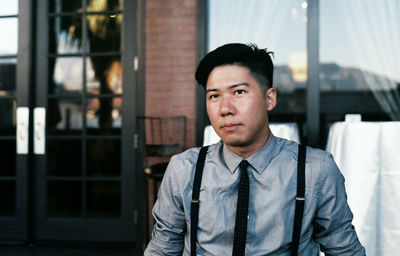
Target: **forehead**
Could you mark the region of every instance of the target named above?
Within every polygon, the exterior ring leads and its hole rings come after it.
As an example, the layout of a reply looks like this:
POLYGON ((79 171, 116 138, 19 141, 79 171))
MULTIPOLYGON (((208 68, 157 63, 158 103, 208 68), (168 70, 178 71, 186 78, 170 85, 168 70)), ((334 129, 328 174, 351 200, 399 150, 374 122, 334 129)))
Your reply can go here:
POLYGON ((249 68, 237 65, 225 65, 221 66, 216 66, 210 73, 207 80, 206 89, 215 88, 213 87, 231 86, 232 84, 243 83, 256 83, 255 79, 251 75, 249 68))

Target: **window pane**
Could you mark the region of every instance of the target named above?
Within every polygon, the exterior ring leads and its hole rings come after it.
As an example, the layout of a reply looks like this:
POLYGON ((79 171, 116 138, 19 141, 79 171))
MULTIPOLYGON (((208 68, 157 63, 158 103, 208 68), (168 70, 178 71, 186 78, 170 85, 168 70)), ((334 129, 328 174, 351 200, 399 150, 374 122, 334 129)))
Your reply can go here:
POLYGON ((88 29, 88 34, 89 52, 116 52, 120 51, 121 28, 122 20, 122 15, 87 15, 88 29))
POLYGON ((274 61, 274 87, 277 88, 279 103, 275 109, 270 114, 270 121, 274 122, 279 121, 305 121, 305 92, 307 77, 306 27, 307 18, 306 14, 307 6, 303 1, 272 1, 256 0, 252 1, 238 0, 233 4, 228 0, 208 0, 209 13, 208 22, 208 50, 210 51, 224 44, 237 42, 246 44, 254 43, 260 48, 266 48, 270 51, 274 51, 273 63, 274 61))
POLYGON ((82 173, 82 144, 81 140, 60 140, 48 139, 48 160, 47 170, 49 176, 80 176, 82 173))
POLYGON ((102 1, 96 0, 88 0, 88 4, 87 9, 88 12, 109 11, 118 10, 122 10, 123 6, 123 0, 100 0, 102 1))
POLYGON ((1 19, 0 20, 0 35, 1 33, 3 39, 0 42, 0 56, 5 55, 15 55, 17 54, 18 44, 18 19, 16 18, 3 18, 1 19))
POLYGON ((5 15, 17 15, 18 13, 18 0, 0 0, 0 7, 1 5, 0 12, 0 16, 5 15))
POLYGON ((64 54, 73 53, 77 53, 81 52, 82 36, 82 17, 79 15, 75 16, 58 16, 49 18, 49 51, 52 53, 64 54))
POLYGON ((16 144, 15 140, 0 140, 0 161, 1 165, 0 172, 0 176, 15 176, 16 174, 16 144))
POLYGON ((100 139, 96 140, 87 140, 87 154, 86 156, 87 174, 91 176, 119 176, 121 173, 121 144, 120 140, 108 139, 100 139))
POLYGON ((323 0, 321 4, 321 34, 320 59, 321 107, 322 113, 329 122, 338 121, 343 121, 345 113, 356 113, 362 115, 362 120, 400 120, 400 36, 398 32, 400 27, 399 1, 375 1, 371 0, 361 1, 331 1, 323 0))
POLYGON ((95 218, 115 218, 121 216, 121 186, 119 181, 91 181, 87 183, 87 216, 95 218))
POLYGON ((86 118, 87 130, 88 134, 95 135, 117 135, 121 134, 122 116, 122 97, 116 97, 112 98, 110 97, 103 98, 92 98, 88 99, 86 118))
POLYGON ((16 133, 16 104, 15 100, 2 100, 0 97, 0 117, 1 115, 0 122, 0 135, 15 135, 16 133))
POLYGON ((49 100, 48 108, 47 112, 48 118, 48 126, 47 130, 49 135, 79 135, 82 133, 83 123, 82 117, 83 109, 82 103, 80 98, 67 100, 68 99, 53 99, 49 100))
POLYGON ((49 11, 52 12, 81 12, 82 10, 82 0, 50 0, 49 3, 49 11))
POLYGON ((123 90, 122 83, 122 72, 121 57, 117 56, 105 56, 103 57, 95 57, 87 58, 86 65, 86 75, 88 83, 87 88, 88 93, 95 94, 122 94, 123 90))
POLYGON ((0 180, 0 216, 15 216, 16 202, 16 182, 14 181, 6 181, 2 180, 1 182, 0 180))
POLYGON ((10 59, 0 59, 0 97, 3 96, 13 96, 15 95, 16 85, 16 61, 15 57, 10 59))
POLYGON ((47 198, 48 200, 48 217, 77 217, 81 216, 81 212, 82 206, 81 207, 82 197, 82 186, 80 181, 49 181, 48 184, 47 198))

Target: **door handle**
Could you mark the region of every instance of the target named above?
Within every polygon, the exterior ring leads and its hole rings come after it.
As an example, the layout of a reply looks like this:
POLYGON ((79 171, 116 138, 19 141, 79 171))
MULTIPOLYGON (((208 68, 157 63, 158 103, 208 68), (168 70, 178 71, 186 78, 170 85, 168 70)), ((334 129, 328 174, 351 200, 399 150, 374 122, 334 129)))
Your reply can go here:
POLYGON ((46 116, 46 112, 45 108, 41 107, 39 107, 34 109, 34 154, 41 155, 45 154, 45 132, 46 116))
POLYGON ((17 127, 16 132, 17 150, 17 154, 28 154, 29 140, 29 108, 25 107, 18 107, 17 110, 17 127))

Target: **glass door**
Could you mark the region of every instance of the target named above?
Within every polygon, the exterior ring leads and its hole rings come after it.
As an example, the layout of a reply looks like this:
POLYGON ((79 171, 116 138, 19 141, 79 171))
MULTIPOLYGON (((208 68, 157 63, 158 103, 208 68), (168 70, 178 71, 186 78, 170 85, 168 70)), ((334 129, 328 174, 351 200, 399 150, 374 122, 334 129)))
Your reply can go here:
POLYGON ((35 183, 36 187, 35 238, 39 240, 130 242, 140 238, 140 227, 138 223, 138 204, 136 199, 138 187, 135 157, 136 152, 134 143, 135 111, 135 79, 134 62, 136 50, 136 42, 122 43, 127 39, 126 34, 135 34, 136 20, 126 16, 126 12, 135 17, 136 1, 106 0, 43 0, 38 2, 37 80, 36 105, 34 120, 35 183))
POLYGON ((0 16, 0 33, 2 37, 0 44, 0 161, 1 165, 0 170, 0 240, 5 241, 25 241, 28 237, 28 226, 27 217, 28 203, 26 190, 28 186, 28 170, 27 165, 28 161, 29 119, 28 99, 27 95, 28 91, 28 81, 29 71, 26 64, 30 56, 18 54, 29 45, 29 29, 25 29, 25 21, 19 21, 19 16, 24 15, 30 16, 21 9, 29 4, 23 1, 14 0, 12 1, 1 1, 0 16), (23 29, 25 33, 19 31, 18 26, 23 29), (18 13, 20 8, 22 13, 18 13))

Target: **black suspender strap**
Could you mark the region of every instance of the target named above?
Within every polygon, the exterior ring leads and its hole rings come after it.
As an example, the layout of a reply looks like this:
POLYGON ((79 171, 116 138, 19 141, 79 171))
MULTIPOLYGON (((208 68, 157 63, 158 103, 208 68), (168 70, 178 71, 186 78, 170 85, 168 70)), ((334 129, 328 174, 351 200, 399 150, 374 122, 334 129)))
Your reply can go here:
POLYGON ((299 243, 303 216, 305 196, 305 168, 306 150, 306 146, 302 145, 299 145, 298 155, 297 174, 297 189, 295 209, 294 224, 292 238, 292 245, 291 256, 297 256, 298 254, 299 243))
POLYGON ((196 256, 197 231, 198 226, 199 206, 199 196, 202 177, 203 169, 208 148, 208 146, 207 146, 200 148, 200 151, 197 162, 196 167, 193 185, 192 195, 191 208, 191 250, 191 256, 196 256))
MULTIPOLYGON (((297 189, 295 211, 294 224, 292 237, 292 241, 291 256, 297 256, 298 252, 299 243, 304 209, 305 193, 305 170, 306 150, 306 146, 302 145, 299 145, 298 155, 297 174, 297 189)), ((191 256, 196 256, 197 231, 198 227, 199 205, 199 196, 202 177, 205 160, 208 148, 208 146, 200 148, 200 151, 197 162, 196 167, 193 185, 191 207, 191 240, 190 244, 191 252, 191 256)))

